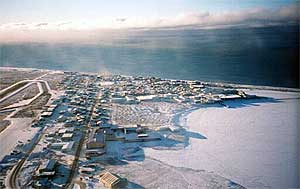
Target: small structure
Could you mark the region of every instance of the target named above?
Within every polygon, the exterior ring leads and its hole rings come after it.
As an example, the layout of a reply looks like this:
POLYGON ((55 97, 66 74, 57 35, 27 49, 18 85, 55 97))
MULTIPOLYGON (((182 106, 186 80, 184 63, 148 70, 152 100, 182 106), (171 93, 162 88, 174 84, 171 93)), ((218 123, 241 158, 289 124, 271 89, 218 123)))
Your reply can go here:
POLYGON ((125 97, 126 101, 126 104, 136 104, 138 102, 136 98, 137 97, 131 96, 127 96, 125 97))
POLYGON ((162 139, 160 137, 159 134, 153 133, 143 133, 139 134, 135 133, 128 133, 130 134, 125 134, 125 137, 124 142, 144 142, 160 140, 162 139))
POLYGON ((100 128, 111 128, 112 125, 106 122, 98 121, 97 124, 98 126, 99 124, 100 128))
POLYGON ((50 142, 55 142, 55 139, 52 137, 45 137, 45 141, 50 142))
POLYGON ((120 103, 120 104, 125 102, 126 100, 126 99, 122 97, 123 98, 119 97, 120 98, 114 97, 116 98, 112 98, 111 101, 113 103, 120 103))
POLYGON ((74 132, 74 128, 72 127, 66 129, 66 133, 73 133, 74 132))
POLYGON ((87 145, 87 148, 90 149, 103 148, 105 145, 105 141, 104 134, 102 129, 97 129, 99 130, 94 131, 90 134, 89 139, 86 145, 87 145))
POLYGON ((62 128, 64 129, 59 129, 58 134, 60 136, 64 135, 66 133, 67 129, 66 129, 62 128))
POLYGON ((158 96, 156 95, 144 95, 142 96, 138 96, 135 98, 139 101, 151 101, 159 99, 158 98, 158 96))
POLYGON ((144 138, 148 137, 148 134, 138 134, 138 138, 144 138))
POLYGON ((61 149, 65 143, 64 142, 60 142, 58 143, 51 143, 49 147, 49 148, 57 150, 61 150, 61 149))
POLYGON ((102 130, 104 130, 105 137, 105 141, 112 141, 116 140, 114 131, 110 129, 107 128, 102 130))
POLYGON ((220 98, 223 100, 228 100, 239 99, 242 97, 240 95, 234 94, 230 94, 228 95, 220 95, 220 98))
POLYGON ((46 111, 42 113, 41 116, 42 117, 50 117, 51 116, 53 112, 46 111))
POLYGON ((103 149, 90 149, 86 150, 86 151, 85 155, 87 159, 91 158, 92 157, 98 157, 106 153, 107 152, 103 149))
POLYGON ((66 143, 63 145, 61 150, 64 152, 68 152, 72 151, 72 150, 74 146, 74 141, 73 141, 66 143))
POLYGON ((42 163, 39 167, 36 173, 37 173, 36 176, 41 177, 45 177, 54 176, 55 172, 56 160, 52 159, 50 160, 48 160, 42 163))
POLYGON ((62 135, 62 140, 65 141, 71 141, 73 137, 73 133, 66 133, 62 135))
POLYGON ((55 136, 55 132, 52 131, 48 133, 47 136, 50 137, 54 137, 55 136))
POLYGON ((140 126, 142 125, 137 124, 136 131, 136 133, 141 134, 145 132, 145 127, 140 126))
POLYGON ((105 172, 104 174, 100 175, 100 181, 102 182, 105 187, 110 188, 124 188, 127 184, 127 180, 126 178, 122 178, 119 176, 115 174, 113 174, 109 172, 105 172))
POLYGON ((65 116, 61 115, 57 118, 58 123, 59 122, 65 122, 67 119, 65 116))

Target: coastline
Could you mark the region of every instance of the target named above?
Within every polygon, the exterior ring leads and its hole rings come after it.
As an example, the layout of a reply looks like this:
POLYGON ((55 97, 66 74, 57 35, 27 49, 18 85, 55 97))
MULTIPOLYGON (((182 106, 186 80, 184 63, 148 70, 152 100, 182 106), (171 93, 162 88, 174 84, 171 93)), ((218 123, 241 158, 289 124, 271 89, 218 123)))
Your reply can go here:
POLYGON ((246 102, 242 102, 242 100, 236 100, 225 102, 231 107, 215 106, 200 107, 187 115, 183 115, 183 119, 186 119, 186 124, 182 123, 188 131, 196 132, 206 137, 208 139, 202 139, 190 138, 189 145, 184 149, 175 151, 167 150, 160 151, 153 149, 145 149, 145 154, 150 157, 154 158, 158 158, 163 162, 170 165, 209 171, 229 179, 242 185, 248 188, 289 188, 298 187, 298 177, 299 173, 297 169, 299 161, 298 157, 299 151, 297 142, 299 137, 298 126, 300 119, 299 113, 300 109, 296 104, 300 104, 300 94, 292 92, 286 92, 254 90, 248 92, 259 95, 262 95, 277 100, 272 102, 264 102, 259 99, 246 102))
MULTIPOLYGON (((279 91, 286 92, 299 92, 300 94, 300 88, 277 87, 273 86, 258 85, 242 84, 233 83, 225 82, 217 82, 198 80, 193 80, 177 79, 167 78, 163 78, 161 79, 167 80, 171 80, 190 81, 199 81, 208 86, 213 87, 222 87, 230 89, 230 88, 241 89, 251 89, 256 90, 254 89, 261 90, 279 91)), ((28 68, 14 67, 10 67, 0 66, 0 69, 10 69, 21 70, 26 71, 26 70, 30 71, 39 70, 43 71, 62 72, 74 72, 83 74, 94 75, 99 75, 99 74, 100 73, 91 72, 70 71, 66 70, 54 70, 35 68, 28 68)), ((115 75, 112 73, 106 73, 108 72, 100 74, 101 75, 115 75)), ((120 76, 133 77, 129 75, 119 74, 115 74, 120 76)), ((153 77, 151 76, 146 76, 149 77, 153 77)))

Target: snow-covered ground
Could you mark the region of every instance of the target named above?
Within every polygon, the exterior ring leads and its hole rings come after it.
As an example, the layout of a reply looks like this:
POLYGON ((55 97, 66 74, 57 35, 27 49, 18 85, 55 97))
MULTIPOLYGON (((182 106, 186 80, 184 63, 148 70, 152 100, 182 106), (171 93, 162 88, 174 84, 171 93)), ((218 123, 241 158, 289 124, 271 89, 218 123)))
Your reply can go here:
POLYGON ((225 103, 228 107, 214 105, 200 108, 187 115, 182 124, 189 130, 193 132, 197 132, 207 138, 205 139, 190 138, 190 145, 181 150, 157 150, 150 148, 144 148, 145 156, 157 159, 171 166, 189 168, 200 170, 212 171, 217 174, 240 184, 248 188, 277 188, 279 189, 299 187, 297 175, 299 158, 298 149, 299 132, 298 128, 300 121, 300 93, 253 90, 246 93, 269 97, 265 99, 249 100, 241 100, 229 101, 225 103))
MULTIPOLYGON (((28 140, 31 140, 34 135, 36 134, 39 129, 40 128, 35 128, 31 127, 32 123, 32 121, 36 118, 12 118, 13 115, 17 112, 23 108, 17 108, 15 112, 13 112, 7 117, 4 119, 11 121, 11 123, 5 130, 0 133, 0 160, 2 160, 5 155, 8 155, 14 150, 15 146, 21 142, 24 144, 28 143, 28 140)), ((56 99, 63 94, 63 91, 56 91, 50 90, 52 91, 48 91, 52 94, 52 100, 48 101, 47 105, 49 105, 56 99)), ((30 100, 25 100, 21 101, 22 103, 27 101, 31 101, 33 99, 28 99, 30 100)), ((12 106, 16 106, 21 104, 16 103, 12 106)))
POLYGON ((18 143, 18 141, 22 141, 23 143, 27 143, 27 140, 32 138, 35 133, 37 132, 38 128, 32 128, 31 126, 32 118, 9 118, 10 122, 11 120, 11 125, 7 127, 4 131, 0 133, 0 161, 5 155, 9 155, 13 150, 18 143))

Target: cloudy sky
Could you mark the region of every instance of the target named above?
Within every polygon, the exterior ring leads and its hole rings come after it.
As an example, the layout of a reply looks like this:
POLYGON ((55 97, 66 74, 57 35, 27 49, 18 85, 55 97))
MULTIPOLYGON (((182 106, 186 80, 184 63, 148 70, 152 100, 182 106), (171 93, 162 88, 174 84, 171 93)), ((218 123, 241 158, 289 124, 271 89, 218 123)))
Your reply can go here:
POLYGON ((57 32, 70 31, 74 32, 116 29, 141 28, 174 28, 183 27, 210 28, 221 27, 231 25, 262 25, 288 23, 299 23, 299 1, 291 0, 213 0, 114 0, 21 0, 0 0, 0 35, 0 40, 19 40, 19 38, 31 38, 35 36, 46 37, 42 35, 57 35, 57 32))

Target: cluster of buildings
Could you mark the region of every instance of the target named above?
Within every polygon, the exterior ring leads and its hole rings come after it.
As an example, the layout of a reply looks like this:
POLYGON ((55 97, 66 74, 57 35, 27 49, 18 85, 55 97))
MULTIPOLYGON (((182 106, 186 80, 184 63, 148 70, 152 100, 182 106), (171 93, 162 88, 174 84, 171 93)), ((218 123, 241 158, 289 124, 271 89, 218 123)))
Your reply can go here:
POLYGON ((133 104, 145 101, 163 101, 167 102, 188 103, 212 103, 219 102, 223 100, 231 99, 248 98, 249 96, 243 92, 233 89, 225 89, 217 86, 212 87, 205 83, 198 81, 176 80, 165 80, 158 78, 151 77, 147 78, 141 77, 128 77, 122 76, 116 75, 118 76, 103 77, 103 84, 110 92, 110 103, 133 104))
MULTIPOLYGON (((42 159, 35 159, 39 162, 34 170, 32 186, 39 188, 63 188, 68 184, 70 175, 79 170, 73 170, 74 164, 78 164, 78 158, 92 159, 101 157, 105 155, 107 151, 107 143, 111 141, 134 142, 144 142, 156 140, 161 140, 161 136, 155 131, 145 126, 139 125, 126 126, 122 125, 113 125, 111 119, 111 108, 113 104, 135 104, 143 102, 156 102, 185 103, 195 104, 198 103, 214 103, 229 99, 249 98, 249 96, 241 91, 208 86, 202 82, 196 81, 174 80, 167 80, 151 77, 130 77, 117 75, 111 76, 102 76, 81 74, 68 72, 63 82, 65 89, 65 94, 55 101, 53 105, 47 106, 41 114, 40 121, 36 123, 32 126, 44 128, 46 133, 42 138, 40 142, 43 152, 53 154, 42 159), (83 153, 85 157, 81 157, 83 153)), ((91 169, 81 169, 80 175, 97 176, 104 186, 110 188, 126 186, 127 180, 117 175, 104 170, 94 169, 87 171, 91 169)))
POLYGON ((96 98, 97 90, 97 86, 95 82, 96 78, 87 76, 77 75, 70 74, 63 82, 66 89, 65 94, 58 99, 51 105, 45 108, 41 115, 39 122, 35 123, 34 126, 44 128, 45 135, 41 139, 39 145, 43 147, 42 151, 49 155, 44 158, 37 161, 38 163, 33 174, 33 179, 32 186, 38 188, 64 188, 68 183, 72 174, 75 162, 76 156, 78 156, 77 152, 80 152, 82 144, 86 136, 83 134, 87 132, 87 126, 90 121, 93 108, 96 98))

